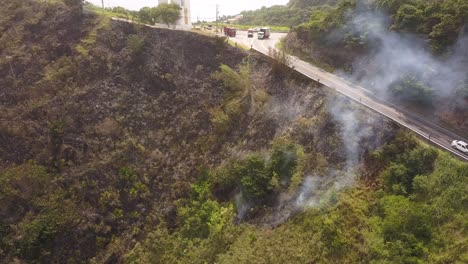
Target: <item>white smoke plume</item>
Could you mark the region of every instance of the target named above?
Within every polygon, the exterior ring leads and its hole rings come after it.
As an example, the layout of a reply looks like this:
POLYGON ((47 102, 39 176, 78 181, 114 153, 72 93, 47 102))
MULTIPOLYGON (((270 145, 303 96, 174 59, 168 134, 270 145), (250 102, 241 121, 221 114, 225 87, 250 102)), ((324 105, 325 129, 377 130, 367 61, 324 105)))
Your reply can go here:
POLYGON ((350 103, 350 101, 340 96, 328 103, 328 110, 340 129, 339 134, 341 141, 337 146, 331 146, 342 152, 345 158, 345 164, 339 169, 330 169, 327 175, 310 175, 304 178, 303 182, 299 190, 294 196, 286 195, 280 196, 271 221, 268 223, 273 226, 279 225, 295 213, 311 207, 319 207, 327 205, 336 201, 336 194, 340 191, 351 186, 355 183, 356 174, 355 169, 359 164, 366 148, 365 146, 374 145, 379 145, 378 141, 373 144, 363 144, 364 141, 373 140, 378 140, 373 134, 373 128, 377 121, 375 116, 364 115, 355 109, 350 103))
MULTIPOLYGON (((433 94, 441 98, 454 96, 461 85, 468 80, 468 36, 460 36, 457 43, 450 49, 446 56, 442 57, 433 55, 428 42, 415 35, 400 33, 389 30, 390 24, 389 16, 375 11, 364 11, 348 16, 348 21, 343 30, 337 30, 328 36, 328 41, 340 41, 347 30, 365 37, 369 42, 370 55, 359 59, 353 63, 354 73, 339 72, 339 74, 355 83, 375 91, 377 95, 382 96, 387 99, 391 99, 392 95, 389 90, 394 83, 409 75, 413 76, 432 88, 433 94)), ((354 184, 356 175, 355 169, 359 164, 365 150, 365 140, 379 140, 375 137, 372 137, 375 121, 371 115, 363 115, 348 105, 349 101, 340 98, 329 103, 329 110, 334 120, 340 127, 340 136, 342 143, 338 146, 331 146, 343 153, 346 159, 345 165, 338 169, 331 169, 327 175, 310 175, 305 178, 297 194, 293 196, 280 197, 270 225, 274 226, 286 221, 291 215, 306 208, 323 206, 334 202, 338 192, 354 184)), ((380 144, 375 142, 374 146, 380 144)))
POLYGON ((373 116, 359 114, 356 109, 349 105, 349 100, 339 97, 329 103, 329 110, 334 120, 339 124, 340 130, 340 137, 343 143, 338 145, 338 151, 344 151, 346 158, 346 163, 343 169, 337 170, 332 170, 325 177, 311 176, 306 177, 303 183, 300 191, 296 199, 296 206, 300 207, 317 206, 330 199, 328 193, 339 191, 354 184, 356 174, 354 170, 360 162, 365 150, 362 143, 365 140, 372 138, 373 129, 373 125, 376 121, 373 116))
POLYGON ((390 30, 390 21, 387 15, 374 11, 369 11, 351 15, 343 29, 350 30, 367 39, 369 44, 368 49, 372 50, 369 56, 359 59, 353 63, 354 71, 351 75, 342 71, 340 75, 359 83, 364 87, 372 89, 382 95, 390 97, 388 90, 391 85, 409 74, 416 77, 425 84, 431 87, 435 95, 441 97, 454 96, 458 88, 465 83, 468 75, 468 36, 463 36, 461 31, 456 44, 450 48, 446 56, 435 56, 431 50, 428 41, 417 36, 390 30))

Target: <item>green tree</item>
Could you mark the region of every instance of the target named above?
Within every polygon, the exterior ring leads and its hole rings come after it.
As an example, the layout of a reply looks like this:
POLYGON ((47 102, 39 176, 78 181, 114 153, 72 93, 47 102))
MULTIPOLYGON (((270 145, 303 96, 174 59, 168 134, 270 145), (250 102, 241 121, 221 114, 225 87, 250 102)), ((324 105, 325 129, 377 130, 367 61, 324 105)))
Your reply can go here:
POLYGON ((400 6, 395 16, 395 25, 400 29, 405 29, 415 31, 417 31, 418 27, 421 27, 423 23, 422 22, 424 21, 424 17, 423 10, 419 9, 415 6, 407 4, 400 6))
POLYGON ((154 24, 153 12, 153 8, 146 7, 142 7, 138 12, 138 15, 139 19, 142 23, 153 24, 154 24))
POLYGON ((408 4, 412 4, 416 2, 415 0, 380 0, 376 1, 378 7, 385 9, 390 13, 393 14, 395 14, 401 6, 408 4))
POLYGON ((169 28, 171 24, 175 24, 181 17, 181 11, 180 13, 181 8, 179 5, 175 4, 159 4, 153 11, 153 15, 157 20, 162 22, 166 24, 169 28))
POLYGON ((425 243, 429 242, 432 237, 430 216, 417 204, 402 196, 387 196, 381 200, 381 204, 384 214, 382 225, 383 236, 392 253, 392 258, 401 258, 406 260, 398 263, 416 263, 415 259, 421 257, 425 254, 425 243))
POLYGON ((269 161, 269 165, 270 173, 278 176, 282 186, 287 187, 292 181, 295 185, 299 185, 302 179, 302 168, 301 164, 304 157, 304 152, 301 146, 287 139, 280 138, 274 141, 272 148, 272 153, 269 161))
POLYGON ((384 183, 387 190, 392 193, 399 194, 404 195, 402 194, 407 194, 409 190, 408 190, 412 183, 411 178, 409 175, 409 170, 404 165, 398 164, 392 164, 383 174, 384 183))
POLYGON ((390 87, 390 91, 396 96, 405 101, 418 103, 424 105, 431 104, 433 95, 433 91, 431 87, 427 84, 420 80, 417 76, 412 75, 408 75, 403 77, 399 80, 394 82, 390 87))
POLYGON ((272 191, 272 175, 268 172, 264 158, 258 155, 253 155, 240 162, 235 168, 236 172, 235 173, 239 176, 244 193, 248 198, 256 200, 262 200, 266 198, 272 191))
POLYGON ((224 86, 229 92, 226 97, 226 104, 225 109, 228 114, 235 114, 251 112, 257 112, 269 98, 266 92, 253 84, 251 78, 251 67, 248 62, 244 62, 239 67, 239 72, 237 72, 226 65, 222 64, 218 72, 214 73, 214 78, 223 82, 224 86), (238 104, 234 105, 235 101, 238 104), (239 107, 233 107, 237 105, 239 107), (234 111, 238 109, 238 112, 234 111))
POLYGON ((418 147, 406 153, 403 153, 400 157, 396 158, 398 162, 392 164, 384 171, 382 175, 384 182, 384 187, 391 193, 403 195, 411 194, 413 191, 413 180, 418 175, 424 175, 432 172, 436 158, 437 158, 438 154, 435 150, 428 148, 418 147))

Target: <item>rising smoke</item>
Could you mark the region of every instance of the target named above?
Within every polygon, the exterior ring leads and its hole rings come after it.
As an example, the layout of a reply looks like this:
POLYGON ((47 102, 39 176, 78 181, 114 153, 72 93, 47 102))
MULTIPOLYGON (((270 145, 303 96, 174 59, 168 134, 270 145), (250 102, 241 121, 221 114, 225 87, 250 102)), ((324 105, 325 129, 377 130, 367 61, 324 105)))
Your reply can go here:
POLYGON ((374 148, 380 144, 374 130, 379 119, 372 115, 363 115, 350 104, 349 100, 340 96, 332 100, 328 104, 328 110, 333 120, 337 123, 340 128, 339 135, 342 142, 336 146, 331 146, 344 154, 345 160, 345 164, 338 169, 330 169, 326 175, 309 175, 305 177, 298 192, 293 195, 287 194, 283 194, 278 198, 278 202, 269 224, 275 226, 282 223, 295 213, 311 207, 318 207, 330 204, 336 202, 336 194, 340 191, 355 184, 356 174, 356 170, 365 152, 366 147, 374 148))
MULTIPOLYGON (((468 36, 460 35, 457 42, 445 56, 434 56, 428 42, 418 36, 389 30, 391 21, 388 15, 364 8, 361 12, 358 6, 357 11, 347 16, 347 21, 344 27, 331 33, 326 39, 331 42, 335 41, 340 42, 345 34, 352 33, 359 36, 367 42, 369 53, 353 62, 353 73, 339 72, 339 74, 355 83, 372 90, 386 99, 392 99, 393 95, 390 90, 395 83, 410 75, 432 89, 432 94, 442 98, 449 97, 453 98, 457 91, 468 79, 468 36)), ((275 226, 285 221, 293 214, 306 208, 323 206, 335 202, 336 193, 354 184, 356 175, 356 168, 360 162, 365 150, 363 140, 377 140, 379 137, 373 136, 376 120, 373 116, 359 114, 356 110, 349 106, 349 101, 339 98, 329 103, 329 111, 332 117, 341 129, 340 134, 342 145, 329 147, 338 147, 340 151, 344 152, 346 159, 345 165, 338 169, 330 169, 326 175, 310 175, 306 176, 298 192, 294 195, 286 194, 281 194, 271 220, 268 224, 275 226)), ((379 146, 381 142, 373 142, 373 147, 379 146)))
MULTIPOLYGON (((427 42, 417 36, 389 31, 391 21, 387 15, 374 11, 365 11, 350 15, 344 29, 333 32, 327 37, 329 41, 337 40, 343 37, 344 31, 351 32, 365 38, 369 44, 370 55, 359 59, 353 63, 354 73, 339 72, 339 74, 355 83, 359 83, 361 86, 372 89, 379 95, 388 99, 392 97, 390 90, 391 86, 408 75, 415 76, 418 80, 432 88, 433 94, 442 97, 452 97, 468 78, 468 36, 460 36, 458 41, 445 57, 434 57, 427 42)), ((294 203, 291 211, 283 210, 278 216, 276 220, 280 222, 289 217, 291 213, 309 207, 317 207, 333 201, 334 194, 342 189, 350 186, 354 183, 356 174, 354 170, 360 161, 364 150, 361 146, 363 140, 371 138, 375 121, 372 117, 360 115, 342 99, 329 103, 329 110, 333 118, 341 127, 340 133, 343 144, 342 149, 346 155, 346 164, 342 170, 331 170, 326 176, 318 175, 306 177, 295 199, 294 203)))
POLYGON ((370 11, 358 12, 348 16, 348 21, 339 33, 344 35, 343 31, 352 32, 364 38, 368 44, 370 51, 369 56, 364 56, 353 63, 353 74, 343 72, 339 73, 364 87, 372 89, 381 95, 391 99, 392 95, 389 91, 392 85, 408 75, 414 76, 422 83, 432 88, 433 94, 440 97, 453 97, 459 88, 466 83, 468 72, 468 36, 463 36, 461 32, 457 42, 449 51, 446 56, 434 56, 427 41, 417 36, 389 30, 391 22, 388 16, 376 11, 370 11))
MULTIPOLYGON (((460 36, 457 42, 445 57, 437 57, 433 55, 427 42, 417 36, 389 31, 391 21, 387 15, 374 11, 359 12, 348 15, 348 21, 343 29, 331 33, 328 37, 329 41, 338 40, 347 32, 352 32, 366 39, 369 45, 370 54, 353 62, 354 73, 350 74, 343 71, 339 74, 355 83, 359 83, 361 86, 372 89, 379 95, 388 99, 392 97, 390 90, 391 86, 410 74, 432 89, 434 95, 441 97, 453 97, 461 86, 466 82, 468 75, 468 36, 460 36)), ((295 198, 294 209, 284 215, 278 214, 280 220, 289 217, 290 213, 306 207, 315 207, 326 204, 332 200, 333 194, 354 184, 356 173, 353 171, 360 162, 364 149, 360 146, 363 140, 371 138, 375 121, 372 117, 360 115, 353 108, 347 107, 345 100, 339 99, 329 104, 329 110, 334 119, 341 127, 340 133, 343 143, 342 149, 346 154, 346 164, 342 170, 331 170, 327 176, 307 176, 304 181, 299 192, 295 198)))
MULTIPOLYGON (((330 201, 330 194, 341 190, 354 184, 356 175, 355 169, 359 164, 363 155, 365 150, 364 145, 370 146, 367 144, 363 144, 363 141, 378 140, 373 135, 373 129, 377 121, 375 116, 364 115, 360 115, 358 111, 350 105, 349 101, 339 96, 328 104, 329 111, 335 122, 337 122, 341 128, 339 134, 343 144, 337 145, 338 151, 343 151, 346 157, 345 166, 339 170, 332 170, 325 176, 308 176, 303 183, 295 202, 296 207, 300 208, 320 205, 330 201)), ((375 147, 379 142, 373 142, 375 147)))

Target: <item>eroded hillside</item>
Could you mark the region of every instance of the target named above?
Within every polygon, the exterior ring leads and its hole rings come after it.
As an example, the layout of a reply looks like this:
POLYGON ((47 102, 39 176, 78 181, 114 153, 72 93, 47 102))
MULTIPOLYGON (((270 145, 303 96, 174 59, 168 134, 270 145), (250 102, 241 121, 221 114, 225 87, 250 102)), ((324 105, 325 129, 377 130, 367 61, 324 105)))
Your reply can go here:
MULTIPOLYGON (((0 259, 6 263, 193 263, 272 262, 272 252, 284 261, 329 263, 341 260, 352 262, 394 256, 399 250, 398 245, 385 251, 371 246, 376 241, 383 246, 401 242, 411 248, 408 256, 421 259, 431 258, 426 249, 442 243, 437 235, 463 221, 460 205, 443 200, 445 211, 434 224, 426 218, 431 212, 410 197, 435 197, 446 190, 433 188, 441 175, 434 172, 435 164, 451 164, 457 176, 446 184, 454 187, 454 198, 464 194, 454 184, 459 180, 466 181, 466 167, 443 155, 437 163, 438 152, 422 145, 409 135, 399 132, 395 125, 264 58, 229 46, 222 38, 212 38, 188 32, 149 28, 111 20, 86 11, 81 15, 61 2, 47 3, 29 0, 7 0, 0 11, 0 259), (402 204, 409 208, 418 208, 398 225, 390 225, 402 204), (433 175, 424 183, 421 179, 417 189, 412 187, 413 177, 433 175), (425 233, 432 224, 437 239, 434 243, 425 233), (454 220, 448 215, 451 209, 460 213, 454 220), (407 222, 418 229, 406 228, 407 222)), ((459 245, 467 245, 457 236, 459 245)))

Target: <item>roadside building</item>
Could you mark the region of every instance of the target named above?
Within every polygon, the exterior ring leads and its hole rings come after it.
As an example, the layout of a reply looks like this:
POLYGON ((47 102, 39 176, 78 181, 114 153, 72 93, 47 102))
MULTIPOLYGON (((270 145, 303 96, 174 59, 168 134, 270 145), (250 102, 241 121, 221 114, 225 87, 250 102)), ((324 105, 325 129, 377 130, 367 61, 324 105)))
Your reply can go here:
POLYGON ((227 24, 228 23, 234 24, 237 23, 241 20, 243 19, 243 15, 241 14, 235 16, 234 17, 227 20, 227 24))

